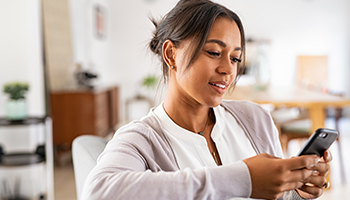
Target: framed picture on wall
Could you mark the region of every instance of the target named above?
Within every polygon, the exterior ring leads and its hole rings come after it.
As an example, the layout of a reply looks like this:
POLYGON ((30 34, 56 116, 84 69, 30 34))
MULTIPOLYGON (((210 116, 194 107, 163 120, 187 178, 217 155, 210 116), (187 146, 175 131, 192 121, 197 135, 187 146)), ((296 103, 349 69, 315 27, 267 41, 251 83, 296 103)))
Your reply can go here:
POLYGON ((94 8, 94 20, 95 22, 94 27, 94 31, 97 38, 102 39, 106 37, 106 10, 100 5, 96 5, 94 8))

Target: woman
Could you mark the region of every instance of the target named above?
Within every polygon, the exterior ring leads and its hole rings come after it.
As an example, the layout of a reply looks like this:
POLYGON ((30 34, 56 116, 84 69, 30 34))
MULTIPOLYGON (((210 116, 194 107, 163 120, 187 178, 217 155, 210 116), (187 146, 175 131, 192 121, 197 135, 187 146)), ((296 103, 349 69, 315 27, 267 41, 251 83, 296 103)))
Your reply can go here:
POLYGON ((322 194, 322 188, 326 183, 325 177, 328 172, 327 162, 331 162, 331 156, 327 151, 321 161, 315 156, 304 156, 288 159, 281 159, 282 153, 277 132, 269 113, 256 104, 244 101, 223 101, 223 96, 230 86, 234 86, 241 72, 245 49, 243 28, 240 20, 236 14, 222 6, 207 0, 181 0, 165 17, 159 24, 155 22, 156 30, 150 45, 151 50, 161 58, 164 78, 168 85, 166 96, 163 103, 150 111, 148 115, 119 129, 99 158, 97 165, 88 176, 83 191, 83 199, 217 199, 243 198, 274 199, 280 198, 289 199, 317 198, 322 194))

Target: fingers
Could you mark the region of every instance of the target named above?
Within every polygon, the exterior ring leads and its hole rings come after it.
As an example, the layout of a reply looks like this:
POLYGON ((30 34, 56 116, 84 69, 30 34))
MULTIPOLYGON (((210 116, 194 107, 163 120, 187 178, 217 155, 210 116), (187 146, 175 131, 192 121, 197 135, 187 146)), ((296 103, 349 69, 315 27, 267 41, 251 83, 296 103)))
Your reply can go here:
POLYGON ((287 179, 285 180, 288 182, 298 182, 305 183, 308 178, 313 175, 314 175, 316 171, 318 173, 316 170, 306 169, 302 169, 298 170, 294 170, 290 172, 287 179))
POLYGON ((302 191, 303 191, 309 194, 310 195, 312 196, 307 198, 316 198, 320 197, 323 193, 323 189, 318 187, 307 185, 304 185, 298 189, 302 191))
POLYGON ((288 166, 289 169, 294 170, 305 168, 309 168, 310 169, 315 166, 315 164, 319 162, 320 160, 320 158, 315 155, 304 155, 306 156, 301 156, 289 159, 285 159, 285 163, 287 167, 288 166))
POLYGON ((331 151, 325 151, 321 161, 310 168, 309 169, 313 170, 313 175, 312 175, 304 180, 304 185, 298 189, 300 195, 304 198, 316 198, 322 195, 324 186, 328 186, 327 182, 326 177, 329 171, 329 165, 328 163, 332 160, 332 156, 330 152, 331 151))
POLYGON ((306 183, 304 183, 300 181, 296 181, 294 182, 290 182, 283 185, 282 191, 288 191, 293 190, 299 188, 300 188, 306 183))
POLYGON ((309 169, 315 170, 319 172, 319 175, 324 176, 326 176, 328 173, 330 168, 328 163, 332 161, 332 157, 331 152, 327 150, 324 154, 321 161, 310 168, 309 169))
POLYGON ((311 176, 305 180, 308 184, 305 185, 311 184, 318 187, 319 188, 321 188, 325 186, 326 184, 327 186, 327 181, 325 177, 323 176, 311 176))
POLYGON ((330 168, 328 163, 321 162, 316 164, 310 169, 313 170, 314 170, 318 172, 318 175, 322 176, 326 176, 328 173, 330 168))
POLYGON ((328 150, 327 149, 324 153, 323 157, 324 161, 328 163, 331 162, 333 158, 331 152, 328 150))
MULTIPOLYGON (((318 188, 324 184, 324 176, 321 176, 320 173, 327 173, 328 170, 324 161, 321 165, 317 165, 320 160, 316 155, 309 155, 288 159, 282 159, 266 154, 259 154, 259 155, 243 160, 249 169, 251 177, 252 187, 252 191, 251 198, 262 198, 269 199, 277 197, 277 198, 285 191, 301 188, 312 195, 317 195, 319 190, 307 187, 304 188, 305 182, 314 185, 313 187, 318 188), (315 176, 317 176, 322 178, 309 178, 315 176)), ((329 158, 327 153, 326 157, 329 158)))
MULTIPOLYGON (((312 193, 310 194, 315 195, 317 195, 319 190, 311 189, 311 187, 315 187, 322 190, 322 188, 326 186, 327 185, 327 181, 325 177, 323 176, 312 175, 301 181, 291 181, 285 184, 284 185, 282 190, 285 191, 292 190, 298 188, 308 193, 311 191, 312 193), (304 186, 308 186, 309 187, 304 187, 304 186), (313 191, 315 192, 312 192, 313 191)), ((303 170, 306 171, 308 170, 303 170)), ((310 171, 309 169, 308 171, 310 171)))
POLYGON ((329 171, 329 167, 327 163, 321 162, 317 162, 320 160, 317 156, 313 156, 307 155, 309 156, 302 156, 295 158, 287 159, 283 161, 289 164, 285 165, 291 169, 286 175, 284 180, 285 181, 289 184, 284 185, 287 187, 284 189, 293 189, 301 187, 302 185, 306 183, 310 183, 321 187, 325 184, 325 176, 328 172, 329 171))

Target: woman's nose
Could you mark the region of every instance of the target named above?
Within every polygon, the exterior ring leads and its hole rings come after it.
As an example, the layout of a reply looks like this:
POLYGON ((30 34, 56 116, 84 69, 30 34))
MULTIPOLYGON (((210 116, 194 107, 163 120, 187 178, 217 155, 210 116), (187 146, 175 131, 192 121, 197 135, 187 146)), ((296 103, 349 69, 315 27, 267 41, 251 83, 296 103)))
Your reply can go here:
POLYGON ((222 58, 222 59, 218 68, 217 67, 217 72, 221 74, 228 75, 234 75, 232 74, 236 73, 237 65, 237 63, 232 63, 231 59, 229 58, 222 58))

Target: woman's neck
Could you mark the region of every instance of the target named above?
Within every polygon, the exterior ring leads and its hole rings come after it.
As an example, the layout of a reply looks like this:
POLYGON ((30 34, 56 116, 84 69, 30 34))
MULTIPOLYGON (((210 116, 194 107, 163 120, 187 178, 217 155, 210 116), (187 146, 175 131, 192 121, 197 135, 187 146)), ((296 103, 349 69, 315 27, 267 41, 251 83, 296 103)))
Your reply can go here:
POLYGON ((192 101, 181 98, 177 98, 173 95, 166 95, 164 102, 163 107, 168 115, 176 124, 185 129, 193 132, 198 133, 204 130, 210 121, 209 117, 209 113, 210 107, 201 105, 193 100, 192 101))

